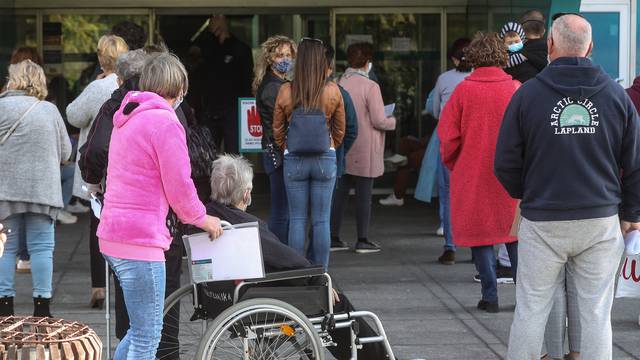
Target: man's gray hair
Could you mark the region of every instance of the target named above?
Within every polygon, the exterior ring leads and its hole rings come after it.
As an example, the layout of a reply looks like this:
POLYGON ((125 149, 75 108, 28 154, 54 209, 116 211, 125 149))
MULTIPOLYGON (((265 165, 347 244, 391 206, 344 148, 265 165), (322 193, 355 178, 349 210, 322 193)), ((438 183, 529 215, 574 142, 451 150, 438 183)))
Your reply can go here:
POLYGON ((119 56, 116 62, 116 74, 120 80, 124 82, 135 76, 139 76, 141 73, 147 59, 148 55, 141 49, 129 51, 119 56))
POLYGON ((589 22, 585 19, 583 19, 576 15, 564 15, 558 18, 553 22, 551 30, 551 35, 554 43, 558 48, 563 53, 569 56, 585 56, 588 49, 592 41, 592 28, 589 22))
POLYGON ((140 90, 145 91, 153 92, 167 99, 177 98, 185 94, 188 89, 188 75, 184 66, 175 54, 159 52, 151 54, 147 60, 141 74, 140 81, 140 90))
POLYGON ((211 185, 211 200, 226 205, 237 205, 242 203, 246 191, 252 189, 253 172, 251 163, 244 157, 237 155, 224 154, 218 157, 213 163, 210 183, 211 185))

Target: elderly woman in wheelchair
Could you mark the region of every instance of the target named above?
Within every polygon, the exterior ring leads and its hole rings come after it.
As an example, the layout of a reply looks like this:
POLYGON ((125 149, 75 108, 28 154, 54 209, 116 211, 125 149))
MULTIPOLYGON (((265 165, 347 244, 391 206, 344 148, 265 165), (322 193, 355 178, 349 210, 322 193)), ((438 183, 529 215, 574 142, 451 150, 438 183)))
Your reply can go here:
POLYGON ((217 282, 185 285, 167 298, 165 304, 165 319, 172 318, 179 326, 179 330, 166 325, 158 351, 158 359, 272 360, 283 359, 323 360, 328 350, 338 360, 359 359, 366 360, 395 359, 380 320, 375 314, 365 311, 355 311, 346 296, 334 290, 330 276, 323 271, 322 266, 314 266, 270 232, 266 223, 245 211, 251 202, 253 172, 248 161, 240 156, 222 155, 214 162, 211 180, 212 202, 207 205, 207 213, 231 224, 258 222, 264 265, 267 274, 266 278, 236 282, 217 282), (373 328, 365 319, 373 323, 373 328))

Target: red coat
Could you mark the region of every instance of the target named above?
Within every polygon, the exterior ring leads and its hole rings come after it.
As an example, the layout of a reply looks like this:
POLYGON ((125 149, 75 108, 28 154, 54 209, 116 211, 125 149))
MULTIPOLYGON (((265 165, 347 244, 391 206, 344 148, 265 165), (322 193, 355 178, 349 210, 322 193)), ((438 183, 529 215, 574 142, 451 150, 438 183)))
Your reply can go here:
POLYGON ((498 67, 480 67, 458 85, 443 110, 437 132, 441 142, 441 154, 444 164, 451 170, 450 183, 450 197, 453 240, 456 245, 466 247, 489 245, 516 241, 515 237, 509 235, 516 211, 516 200, 511 198, 498 181, 494 174, 494 156, 499 131, 505 110, 512 96, 520 84, 498 67))

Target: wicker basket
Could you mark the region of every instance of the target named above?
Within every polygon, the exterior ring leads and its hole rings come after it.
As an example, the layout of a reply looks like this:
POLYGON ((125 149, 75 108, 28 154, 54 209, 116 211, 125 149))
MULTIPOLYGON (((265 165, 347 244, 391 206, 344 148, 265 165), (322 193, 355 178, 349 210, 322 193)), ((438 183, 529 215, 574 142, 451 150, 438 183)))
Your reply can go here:
POLYGON ((94 331, 82 323, 53 318, 27 317, 11 317, 0 317, 0 360, 98 360, 102 358, 102 343, 94 331))

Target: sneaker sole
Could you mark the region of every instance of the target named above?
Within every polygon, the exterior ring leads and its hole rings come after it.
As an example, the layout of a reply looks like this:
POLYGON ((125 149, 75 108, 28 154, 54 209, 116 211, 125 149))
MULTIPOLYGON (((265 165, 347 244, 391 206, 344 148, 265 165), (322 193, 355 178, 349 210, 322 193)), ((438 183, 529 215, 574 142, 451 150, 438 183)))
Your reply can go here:
POLYGON ((334 247, 330 248, 330 251, 332 252, 341 251, 345 251, 349 249, 349 247, 334 247))
POLYGON ((455 261, 440 261, 439 259, 439 263, 443 265, 454 265, 455 263, 455 261))
MULTIPOLYGON (((497 284, 514 284, 514 283, 513 279, 505 278, 499 278, 497 279, 496 280, 497 284)), ((482 283, 480 279, 473 278, 474 282, 478 283, 482 283)))
POLYGON ((355 252, 358 253, 362 254, 369 253, 374 253, 379 252, 382 250, 380 249, 356 249, 355 252))

